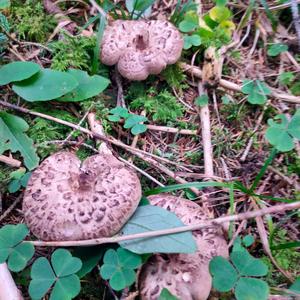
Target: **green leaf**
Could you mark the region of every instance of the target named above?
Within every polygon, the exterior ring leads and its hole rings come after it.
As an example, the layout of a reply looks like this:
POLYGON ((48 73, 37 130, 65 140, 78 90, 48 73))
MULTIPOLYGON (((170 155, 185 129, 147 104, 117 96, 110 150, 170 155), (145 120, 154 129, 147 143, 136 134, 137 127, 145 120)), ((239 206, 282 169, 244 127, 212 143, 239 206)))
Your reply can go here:
POLYGON ((21 187, 21 183, 20 180, 13 180, 9 183, 8 188, 9 193, 14 193, 18 191, 21 187))
POLYGON ((144 124, 138 124, 134 125, 131 129, 131 133, 134 135, 137 135, 143 133, 147 131, 147 126, 144 124))
POLYGON ((179 300, 178 298, 171 294, 169 290, 165 288, 163 288, 158 299, 159 300, 179 300))
POLYGON ((267 300, 269 295, 269 288, 267 284, 267 283, 262 280, 254 278, 247 278, 244 277, 240 278, 236 286, 235 291, 235 295, 237 300, 267 300))
POLYGON ((33 264, 31 270, 31 279, 32 279, 29 285, 29 295, 34 299, 42 299, 54 283, 56 279, 56 277, 48 260, 44 257, 39 257, 33 264))
POLYGON ((209 100, 208 96, 206 94, 202 94, 204 95, 198 96, 195 100, 195 104, 198 106, 203 107, 207 105, 209 100))
POLYGON ((80 281, 77 275, 73 274, 80 270, 82 264, 80 259, 72 256, 70 252, 64 249, 59 249, 54 251, 51 257, 52 268, 48 260, 43 257, 36 260, 32 266, 31 273, 31 277, 32 279, 29 286, 29 294, 34 299, 42 299, 55 282, 55 284, 50 296, 51 300, 71 299, 77 296, 80 291, 80 281))
POLYGON ((265 276, 268 272, 268 268, 267 266, 262 260, 254 258, 252 255, 250 255, 246 249, 244 249, 240 251, 235 251, 230 254, 230 256, 231 260, 238 271, 242 276, 265 276))
POLYGON ((294 115, 289 123, 287 130, 290 135, 296 139, 300 140, 300 109, 298 109, 294 115))
MULTIPOLYGON (((153 238, 144 238, 121 242, 119 243, 122 247, 139 254, 150 253, 192 253, 197 250, 197 246, 191 232, 182 232, 184 233, 179 233, 155 237, 153 238)), ((158 230, 174 228, 184 225, 180 219, 174 214, 162 208, 150 205, 147 205, 138 207, 135 213, 122 229, 122 233, 125 235, 158 230)))
POLYGON ((129 114, 127 109, 122 107, 118 107, 120 106, 116 107, 113 109, 111 109, 109 113, 117 116, 121 118, 125 118, 126 120, 127 116, 128 118, 130 114, 129 114))
POLYGON ((292 83, 294 81, 295 77, 295 75, 291 72, 284 72, 279 75, 279 82, 284 85, 288 85, 292 83))
POLYGON ((31 77, 35 74, 39 72, 41 68, 38 64, 32 62, 28 62, 18 61, 17 62, 13 62, 5 65, 0 68, 0 86, 5 85, 12 82, 21 81, 27 79, 31 77))
POLYGON ((150 15, 151 13, 151 7, 155 0, 126 0, 125 2, 127 10, 133 15, 131 16, 139 17, 141 16, 146 17, 150 15))
POLYGON ((258 80, 244 80, 243 82, 242 91, 244 94, 248 94, 248 102, 252 104, 263 104, 265 103, 267 99, 267 95, 270 95, 271 93, 270 89, 265 85, 265 83, 258 80))
POLYGON ((56 99, 70 92, 75 89, 78 85, 77 80, 71 75, 65 72, 56 71, 48 69, 42 69, 40 72, 26 80, 18 82, 13 85, 13 89, 18 95, 26 100, 31 102, 38 101, 46 101, 56 99))
POLYGON ((270 56, 276 56, 283 52, 287 51, 288 50, 288 46, 284 44, 280 43, 276 44, 274 44, 269 47, 267 53, 270 56))
POLYGON ((24 120, 19 117, 9 114, 5 112, 0 112, 0 154, 7 150, 11 150, 13 152, 19 151, 24 159, 24 163, 29 170, 34 169, 39 164, 39 159, 33 146, 32 140, 24 133, 28 130, 29 126, 24 120))
POLYGON ((0 28, 4 29, 3 30, 3 31, 8 32, 10 31, 10 26, 8 21, 5 15, 1 13, 0 14, 0 28))
POLYGON ((300 96, 300 82, 298 81, 297 81, 290 87, 290 91, 291 91, 293 95, 298 96, 300 96))
POLYGON ((191 35, 184 35, 184 47, 182 47, 186 50, 192 47, 193 46, 200 46, 201 44, 201 37, 199 35, 195 34, 191 35))
POLYGON ((26 172, 28 173, 24 174, 20 180, 20 182, 22 186, 22 187, 26 187, 30 178, 32 173, 30 172, 26 172))
POLYGON ((78 86, 73 90, 59 99, 61 101, 69 102, 73 102, 85 100, 98 95, 106 89, 110 82, 107 78, 97 75, 89 76, 87 72, 79 70, 71 69, 66 72, 73 76, 78 82, 78 86))
POLYGON ((4 9, 9 7, 11 3, 10 4, 10 0, 0 0, 0 9, 4 9))
POLYGON ((231 290, 234 286, 236 283, 238 279, 238 273, 228 260, 221 256, 218 256, 213 258, 210 262, 209 266, 209 270, 212 276, 213 280, 213 287, 219 291, 222 292, 227 292, 231 290))
POLYGON ((79 293, 80 291, 80 281, 77 275, 69 275, 69 276, 61 278, 57 281, 51 293, 50 300, 60 300, 64 299, 67 300, 75 298, 79 293))
POLYGON ((187 20, 182 20, 184 21, 180 22, 179 27, 180 31, 186 33, 193 31, 198 27, 198 22, 195 22, 197 23, 187 20))
POLYGON ((0 263, 4 263, 7 259, 9 269, 14 272, 18 272, 24 269, 29 261, 32 257, 34 253, 34 246, 30 243, 21 243, 25 238, 28 235, 29 231, 25 224, 20 224, 16 225, 6 225, 0 229, 0 263))
POLYGON ((127 128, 131 128, 136 125, 140 123, 140 122, 144 122, 149 120, 144 116, 137 115, 133 114, 131 114, 126 120, 124 126, 124 128, 129 129, 127 128))
POLYGON ((33 257, 35 250, 34 251, 34 246, 30 243, 21 243, 12 249, 8 259, 8 267, 11 271, 16 272, 23 270, 26 266, 29 260, 33 257))
POLYGON ((135 274, 134 269, 138 268, 142 263, 141 256, 138 255, 120 247, 116 251, 112 249, 107 250, 104 256, 103 262, 104 262, 100 269, 100 274, 102 278, 109 281, 110 285, 114 290, 118 291, 130 286, 134 283, 135 279, 135 274))
POLYGON ((293 291, 292 292, 300 294, 300 277, 298 277, 295 281, 290 287, 289 290, 293 291))
POLYGON ((68 251, 64 249, 58 249, 52 254, 51 261, 53 268, 55 272, 58 277, 62 277, 67 276, 73 274, 77 272, 81 269, 82 265, 82 263, 80 259, 72 256, 72 254, 68 251))
POLYGON ((227 3, 227 0, 216 0, 216 6, 220 7, 224 7, 227 3))
POLYGON ((247 235, 243 238, 243 243, 245 247, 247 247, 251 246, 254 242, 255 240, 253 236, 249 234, 247 235))
POLYGON ((209 11, 209 15, 212 20, 216 22, 220 23, 227 20, 231 18, 231 12, 228 8, 221 6, 215 6, 209 11))

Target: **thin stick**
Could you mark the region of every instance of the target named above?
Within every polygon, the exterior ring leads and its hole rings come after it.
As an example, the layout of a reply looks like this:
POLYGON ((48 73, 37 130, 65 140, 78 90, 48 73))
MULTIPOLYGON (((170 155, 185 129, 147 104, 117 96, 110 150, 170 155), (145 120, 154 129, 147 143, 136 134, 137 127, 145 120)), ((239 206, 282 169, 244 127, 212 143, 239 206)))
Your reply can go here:
POLYGON ((96 245, 110 243, 117 243, 123 241, 133 240, 135 239, 155 237, 165 235, 178 233, 197 230, 204 228, 211 227, 222 224, 227 222, 240 221, 255 218, 261 216, 292 210, 300 208, 300 202, 298 201, 293 203, 285 204, 275 205, 271 207, 247 212, 239 214, 222 217, 217 218, 212 220, 208 220, 200 223, 186 226, 182 226, 174 228, 140 233, 128 235, 111 237, 107 238, 100 238, 87 240, 75 241, 52 241, 48 242, 42 241, 27 241, 36 246, 44 247, 46 246, 63 247, 96 245))
POLYGON ((15 159, 10 157, 8 157, 4 155, 0 155, 0 162, 2 162, 12 167, 20 167, 21 165, 21 161, 15 159))
MULTIPOLYGON (((300 104, 300 97, 291 95, 289 94, 277 92, 276 90, 271 88, 271 95, 275 98, 277 98, 284 101, 292 103, 300 104)), ((202 72, 200 68, 186 64, 187 63, 180 62, 180 67, 185 71, 189 73, 198 78, 202 78, 202 72)), ((238 92, 241 92, 242 88, 242 86, 232 82, 222 79, 220 79, 219 85, 224 88, 238 92)))
POLYGON ((180 129, 171 127, 164 126, 150 125, 146 125, 149 130, 165 132, 169 133, 173 133, 185 135, 196 135, 198 134, 197 130, 180 129))
POLYGON ((91 0, 88 1, 92 4, 92 6, 96 8, 101 15, 105 18, 107 17, 107 13, 95 2, 97 1, 91 0))

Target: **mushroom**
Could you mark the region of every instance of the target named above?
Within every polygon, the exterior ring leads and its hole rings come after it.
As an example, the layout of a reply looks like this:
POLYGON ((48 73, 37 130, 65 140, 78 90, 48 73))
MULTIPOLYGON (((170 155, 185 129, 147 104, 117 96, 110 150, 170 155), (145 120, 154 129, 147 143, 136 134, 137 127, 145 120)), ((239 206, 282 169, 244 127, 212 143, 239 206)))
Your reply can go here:
MULTIPOLYGON (((141 300, 157 300, 163 288, 167 288, 173 295, 183 300, 204 300, 208 298, 212 285, 212 280, 209 271, 209 262, 215 256, 221 256, 228 257, 228 247, 219 227, 211 227, 192 232, 196 241, 198 249, 194 254, 156 254, 150 258, 140 271, 138 283, 141 300)), ((210 217, 209 211, 201 207, 192 201, 165 194, 159 194, 148 198, 151 204, 164 208, 176 214, 182 221, 186 225, 198 223, 210 217)))
POLYGON ((63 151, 49 156, 32 174, 24 194, 23 209, 26 223, 35 236, 43 240, 59 241, 64 240, 80 240, 111 236, 120 230, 121 228, 135 211, 141 197, 141 187, 139 179, 135 173, 112 155, 107 153, 97 154, 86 159, 83 163, 71 152, 63 151))
POLYGON ((183 39, 180 33, 173 24, 167 21, 147 21, 143 20, 135 21, 127 21, 117 20, 108 25, 103 34, 101 50, 101 60, 103 64, 110 65, 117 65, 119 71, 122 76, 130 80, 145 80, 149 74, 159 74, 167 65, 175 63, 180 58, 183 45, 183 39))

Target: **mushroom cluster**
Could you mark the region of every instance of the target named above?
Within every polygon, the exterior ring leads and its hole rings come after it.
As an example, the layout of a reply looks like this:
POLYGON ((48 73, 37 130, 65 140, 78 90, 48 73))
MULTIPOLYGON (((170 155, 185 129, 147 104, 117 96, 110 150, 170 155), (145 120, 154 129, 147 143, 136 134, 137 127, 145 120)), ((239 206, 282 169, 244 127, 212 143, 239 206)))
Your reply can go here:
POLYGON ((116 64, 121 75, 130 80, 145 80, 149 74, 159 74, 167 65, 175 63, 180 57, 183 46, 183 39, 180 33, 173 24, 167 21, 148 21, 144 20, 132 21, 127 21, 117 20, 108 25, 105 30, 102 40, 101 53, 101 59, 102 63, 110 66, 116 64))
MULTIPOLYGON (((222 234, 222 230, 217 227, 211 227, 192 232, 196 241, 198 249, 194 254, 156 254, 150 258, 146 264, 142 267, 139 277, 139 284, 140 296, 142 300, 157 300, 163 288, 167 288, 173 295, 183 300, 204 300, 208 298, 212 285, 212 280, 209 271, 209 262, 215 256, 222 256, 227 257, 229 256, 227 244, 222 234)), ((186 225, 195 224, 207 219, 210 213, 195 203, 185 199, 163 194, 148 197, 151 204, 164 208, 176 214, 182 221, 186 225)))
POLYGON ((139 179, 135 173, 112 155, 107 153, 98 154, 90 157, 82 163, 76 156, 70 152, 62 151, 49 156, 32 174, 26 189, 23 202, 23 210, 26 222, 31 231, 40 239, 56 241, 63 240, 80 240, 111 236, 120 230, 137 208, 141 195, 141 187, 139 179))

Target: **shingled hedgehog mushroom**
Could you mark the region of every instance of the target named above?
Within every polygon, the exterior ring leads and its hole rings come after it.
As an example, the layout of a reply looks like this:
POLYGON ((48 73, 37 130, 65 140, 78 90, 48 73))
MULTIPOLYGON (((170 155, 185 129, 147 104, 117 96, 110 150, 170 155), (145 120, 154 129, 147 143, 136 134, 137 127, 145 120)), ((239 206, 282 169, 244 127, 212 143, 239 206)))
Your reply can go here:
POLYGON ((141 186, 137 175, 111 154, 103 153, 89 157, 83 163, 71 152, 62 151, 50 156, 33 172, 26 189, 23 202, 23 210, 26 222, 33 234, 45 241, 50 240, 54 241, 65 240, 80 240, 111 236, 120 230, 133 213, 138 205, 141 195, 141 186))
POLYGON ((128 21, 116 20, 106 27, 102 40, 101 53, 101 59, 102 63, 110 66, 116 64, 121 75, 130 80, 145 80, 149 74, 159 74, 167 65, 175 63, 180 57, 184 42, 179 31, 170 22, 164 21, 148 21, 144 20, 132 21, 128 21))
MULTIPOLYGON (((229 257, 226 241, 222 235, 222 229, 215 227, 211 227, 192 232, 198 247, 197 253, 189 254, 156 254, 150 258, 146 264, 141 269, 138 282, 141 300, 157 300, 163 288, 167 288, 173 295, 183 300, 204 300, 208 298, 212 285, 212 280, 209 271, 209 263, 213 256, 219 256, 229 257)), ((164 208, 176 214, 182 221, 186 225, 198 223, 209 218, 209 213, 195 203, 185 199, 163 194, 148 197, 151 204, 164 208)))

